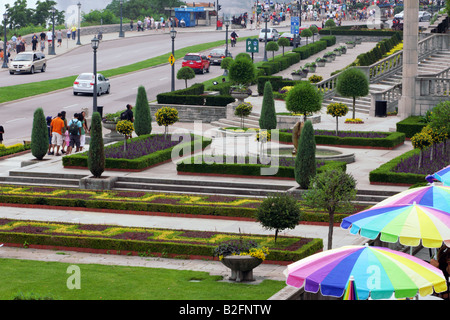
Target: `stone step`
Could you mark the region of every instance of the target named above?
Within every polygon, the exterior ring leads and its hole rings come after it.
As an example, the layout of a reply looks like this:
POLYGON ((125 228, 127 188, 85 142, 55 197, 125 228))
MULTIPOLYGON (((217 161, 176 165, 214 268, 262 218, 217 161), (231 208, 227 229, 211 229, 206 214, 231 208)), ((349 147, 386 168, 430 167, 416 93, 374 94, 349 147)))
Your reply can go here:
POLYGON ((2 176, 0 179, 0 184, 24 185, 34 185, 32 186, 38 185, 58 187, 76 188, 79 187, 79 179, 60 179, 51 177, 47 178, 34 177, 20 176, 2 176))

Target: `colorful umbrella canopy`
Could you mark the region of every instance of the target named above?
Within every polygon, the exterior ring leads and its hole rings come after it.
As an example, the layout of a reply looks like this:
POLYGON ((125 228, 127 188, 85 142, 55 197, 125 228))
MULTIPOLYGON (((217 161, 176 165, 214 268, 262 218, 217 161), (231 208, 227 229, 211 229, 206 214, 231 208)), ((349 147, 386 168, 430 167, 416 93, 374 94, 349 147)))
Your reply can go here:
POLYGON ((434 178, 442 182, 444 185, 449 186, 450 186, 450 165, 433 174, 434 178))
POLYGON ((350 233, 355 234, 359 232, 361 236, 371 239, 375 239, 381 233, 380 240, 386 242, 396 243, 398 240, 402 245, 409 246, 418 246, 421 240, 423 246, 429 248, 440 248, 443 242, 450 247, 450 213, 414 203, 413 204, 373 207, 350 216, 343 219, 341 227, 347 230, 350 226, 350 233))
POLYGON ((431 185, 429 186, 419 187, 411 189, 401 192, 382 201, 372 207, 383 207, 387 206, 413 204, 414 202, 417 204, 427 206, 450 213, 450 186, 445 186, 431 185))
POLYGON ((359 300, 358 297, 358 295, 356 289, 355 281, 353 276, 351 276, 344 293, 343 300, 359 300))
POLYGON ((304 286, 304 291, 316 293, 320 290, 323 295, 327 296, 342 297, 350 276, 354 276, 355 286, 360 300, 368 299, 369 295, 373 299, 389 299, 394 293, 396 298, 411 298, 419 294, 423 296, 432 294, 433 290, 438 293, 447 290, 446 280, 443 275, 442 271, 418 258, 386 248, 363 246, 347 246, 325 251, 312 255, 287 266, 285 273, 287 277, 286 283, 297 288, 304 286))

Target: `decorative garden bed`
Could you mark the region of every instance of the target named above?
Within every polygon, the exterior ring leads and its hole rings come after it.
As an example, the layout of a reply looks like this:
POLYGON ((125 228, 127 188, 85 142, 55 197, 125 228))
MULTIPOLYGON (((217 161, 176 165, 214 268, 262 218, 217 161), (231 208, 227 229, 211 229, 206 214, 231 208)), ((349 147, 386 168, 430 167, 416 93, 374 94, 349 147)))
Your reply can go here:
POLYGON ((2 159, 6 159, 12 157, 24 154, 30 152, 31 147, 31 143, 20 143, 13 145, 9 146, 5 146, 2 144, 0 144, 0 160, 2 159))
MULTIPOLYGON (((295 161, 295 157, 276 157, 277 161, 269 163, 266 162, 269 160, 258 157, 215 156, 199 155, 184 160, 177 163, 177 173, 182 174, 211 175, 216 174, 218 175, 265 178, 270 179, 295 179, 294 169, 295 161), (276 169, 276 173, 269 175, 263 175, 261 169, 273 168, 276 169)), ((346 170, 346 163, 335 161, 317 161, 317 172, 339 168, 346 170)))
POLYGON ((88 252, 133 255, 160 256, 194 259, 218 259, 213 257, 213 250, 220 243, 226 240, 250 239, 268 248, 269 253, 264 263, 288 264, 313 254, 323 249, 323 240, 319 239, 279 236, 274 243, 274 236, 224 233, 218 232, 127 227, 108 225, 77 224, 0 219, 0 241, 8 246, 17 246, 35 248, 47 248, 88 252))
MULTIPOLYGON (((103 191, 68 189, 53 187, 0 185, 0 204, 7 206, 13 206, 56 209, 85 210, 112 213, 146 215, 185 216, 203 218, 229 219, 255 221, 257 210, 263 199, 213 195, 202 195, 154 193, 141 191, 103 191)), ((299 202, 302 213, 301 223, 327 223, 329 218, 327 212, 305 206, 299 202)), ((338 223, 352 212, 335 214, 335 222, 338 223)), ((356 207, 354 213, 363 209, 362 207, 356 207)))
POLYGON ((445 149, 443 146, 443 142, 436 147, 436 152, 432 159, 430 156, 431 148, 428 148, 423 151, 423 161, 421 167, 419 168, 420 149, 415 149, 407 152, 400 156, 395 158, 376 169, 370 172, 369 179, 371 184, 408 185, 412 185, 418 183, 426 183, 425 179, 427 175, 432 174, 450 164, 450 143, 448 139, 445 149))
MULTIPOLYGON (((105 147, 105 169, 110 170, 128 170, 141 171, 158 164, 160 164, 171 160, 172 151, 175 146, 181 147, 190 145, 190 151, 192 152, 201 150, 195 150, 196 143, 201 139, 201 149, 203 149, 211 143, 211 139, 193 135, 189 135, 190 141, 184 142, 184 137, 179 137, 179 139, 172 141, 172 135, 154 134, 137 137, 127 141, 126 152, 124 149, 124 140, 105 147)), ((87 168, 87 164, 88 152, 63 157, 63 164, 65 168, 87 168)))
MULTIPOLYGON (((335 130, 315 130, 315 140, 317 145, 341 147, 360 148, 383 149, 394 149, 403 144, 405 140, 405 134, 398 132, 381 132, 359 131, 339 131, 337 137, 335 130)), ((280 130, 279 135, 279 139, 281 143, 292 143, 292 129, 287 129, 285 130, 280 130)))

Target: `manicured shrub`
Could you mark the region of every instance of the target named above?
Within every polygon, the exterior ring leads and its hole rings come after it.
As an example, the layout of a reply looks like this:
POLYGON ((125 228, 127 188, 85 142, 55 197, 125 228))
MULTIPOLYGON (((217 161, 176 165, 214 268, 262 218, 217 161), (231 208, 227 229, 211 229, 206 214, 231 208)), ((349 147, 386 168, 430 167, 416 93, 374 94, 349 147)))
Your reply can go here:
POLYGON ((31 150, 32 154, 36 159, 41 160, 43 159, 47 152, 49 147, 49 139, 47 125, 43 110, 42 108, 37 108, 34 113, 32 130, 31 137, 31 150))
POLYGON ((277 128, 277 123, 275 107, 273 95, 273 89, 271 84, 268 80, 265 85, 261 112, 259 121, 259 125, 261 129, 271 130, 277 128))
POLYGON ((313 127, 311 121, 306 121, 302 130, 297 150, 296 160, 295 161, 295 179, 302 189, 307 189, 310 183, 310 181, 316 174, 316 161, 315 157, 316 151, 316 145, 314 137, 314 132, 313 127))
POLYGON ((188 88, 187 81, 195 78, 195 73, 193 69, 189 67, 186 66, 179 69, 177 73, 177 79, 180 80, 185 80, 185 84, 186 88, 188 88))
POLYGON ((353 67, 343 71, 337 78, 336 90, 341 96, 346 97, 351 97, 353 100, 353 108, 352 119, 355 119, 356 108, 355 106, 356 102, 356 98, 365 96, 369 94, 369 80, 365 73, 359 69, 353 67))
POLYGON ((313 85, 308 81, 303 81, 296 85, 291 89, 287 95, 286 100, 286 109, 293 113, 299 113, 304 115, 305 122, 308 114, 320 111, 322 104, 322 95, 320 91, 313 85))
POLYGON ((99 112, 93 112, 92 119, 90 135, 90 145, 88 153, 87 161, 88 167, 90 171, 95 178, 100 178, 105 169, 105 158, 102 129, 101 118, 99 112))
POLYGON ((134 128, 137 135, 139 136, 143 135, 150 134, 152 130, 151 117, 150 109, 147 97, 147 94, 144 87, 140 86, 138 89, 136 100, 135 111, 134 128))
POLYGON ((229 69, 229 79, 235 84, 250 85, 255 79, 256 73, 255 68, 253 62, 246 59, 238 59, 233 62, 229 69))
POLYGON ((272 41, 273 42, 269 42, 266 47, 266 51, 271 51, 272 53, 272 60, 274 60, 274 52, 279 50, 279 47, 277 43, 272 41))

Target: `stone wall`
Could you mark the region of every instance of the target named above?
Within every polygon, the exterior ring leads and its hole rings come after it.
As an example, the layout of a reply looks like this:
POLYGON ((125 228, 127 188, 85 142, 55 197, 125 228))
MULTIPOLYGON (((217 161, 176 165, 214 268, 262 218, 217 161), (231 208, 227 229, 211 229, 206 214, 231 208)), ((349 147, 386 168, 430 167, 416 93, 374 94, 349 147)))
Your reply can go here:
POLYGON ((200 121, 208 123, 222 119, 226 117, 226 107, 220 106, 207 106, 185 105, 179 105, 157 104, 150 104, 150 107, 152 118, 155 119, 155 114, 157 110, 165 106, 174 108, 178 110, 179 120, 181 122, 185 122, 200 121))

